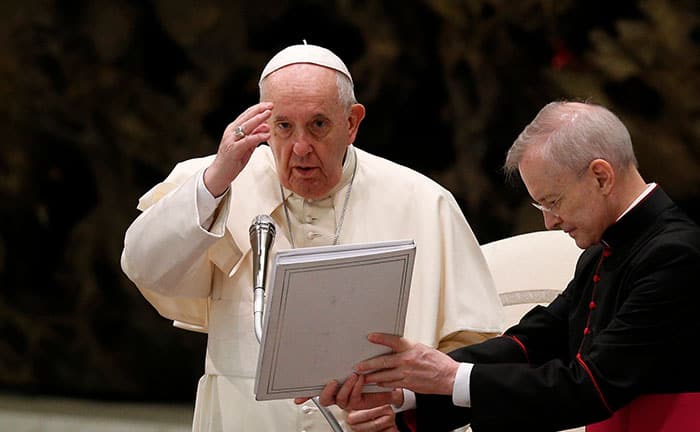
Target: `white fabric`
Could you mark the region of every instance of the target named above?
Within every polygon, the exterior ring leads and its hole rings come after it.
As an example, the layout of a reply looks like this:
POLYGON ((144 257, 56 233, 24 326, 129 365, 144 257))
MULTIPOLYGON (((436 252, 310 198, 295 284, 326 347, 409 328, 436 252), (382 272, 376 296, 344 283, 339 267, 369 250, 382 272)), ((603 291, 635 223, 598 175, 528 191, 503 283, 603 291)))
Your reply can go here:
MULTIPOLYGON (((209 332, 204 376, 198 384, 194 431, 279 430, 328 430, 324 418, 311 407, 297 407, 290 401, 255 402, 252 390, 259 347, 254 335, 252 317, 252 268, 248 230, 251 221, 259 214, 270 214, 278 227, 273 251, 290 248, 279 189, 272 153, 267 146, 261 146, 254 153, 249 163, 224 196, 209 233, 197 225, 196 192, 197 175, 212 162, 213 156, 179 163, 166 180, 141 197, 138 208, 144 211, 127 230, 121 267, 143 294, 163 316, 209 332)), ((425 176, 355 148, 358 167, 339 242, 348 243, 414 238, 417 248, 405 333, 407 338, 435 347, 441 338, 456 331, 498 332, 502 331, 502 311, 494 286, 478 244, 452 195, 425 176)), ((333 197, 334 217, 338 218, 344 199, 345 185, 333 197)))
POLYGON ((518 235, 495 241, 482 245, 482 250, 504 307, 506 328, 518 323, 521 317, 537 304, 547 304, 566 287, 573 276, 576 263, 582 251, 576 245, 574 240, 562 230, 554 231, 539 231, 518 235))
POLYGON ((470 375, 474 365, 471 363, 460 363, 453 386, 453 392, 452 394, 453 404, 457 406, 467 407, 471 407, 470 386, 470 375))
POLYGON ((403 397, 403 404, 399 407, 392 405, 392 410, 396 413, 402 412, 408 410, 416 408, 416 397, 415 392, 405 389, 402 389, 403 397))
POLYGON ((268 75, 281 68, 292 64, 307 63, 318 65, 333 69, 342 73, 353 83, 351 75, 347 67, 341 59, 331 51, 325 48, 319 46, 306 44, 300 44, 287 47, 279 52, 271 58, 261 73, 260 82, 262 82, 268 75))
POLYGON ((218 205, 223 199, 223 194, 218 197, 214 197, 205 186, 204 181, 204 171, 201 171, 197 177, 196 203, 198 218, 198 222, 204 229, 209 229, 213 220, 214 213, 218 205))

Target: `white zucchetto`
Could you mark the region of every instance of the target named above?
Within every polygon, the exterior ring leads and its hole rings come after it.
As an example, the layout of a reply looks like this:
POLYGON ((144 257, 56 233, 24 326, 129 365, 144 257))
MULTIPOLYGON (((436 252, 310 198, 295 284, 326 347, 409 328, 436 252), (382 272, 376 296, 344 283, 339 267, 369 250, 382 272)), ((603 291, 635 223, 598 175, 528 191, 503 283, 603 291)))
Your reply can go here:
POLYGON ((263 70, 260 78, 260 82, 269 75, 275 71, 281 68, 292 64, 307 63, 323 66, 340 72, 346 76, 353 82, 350 72, 342 60, 330 50, 319 46, 306 44, 304 40, 304 44, 294 45, 285 48, 272 57, 263 70))

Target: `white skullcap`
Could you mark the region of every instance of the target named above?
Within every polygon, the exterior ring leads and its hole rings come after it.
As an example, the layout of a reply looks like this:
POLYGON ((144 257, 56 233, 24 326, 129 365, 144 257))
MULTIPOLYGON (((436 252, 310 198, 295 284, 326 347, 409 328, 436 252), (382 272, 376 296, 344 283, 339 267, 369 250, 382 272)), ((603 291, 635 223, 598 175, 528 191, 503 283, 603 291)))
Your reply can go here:
POLYGON ((331 51, 325 48, 314 45, 308 45, 304 40, 304 44, 294 45, 288 47, 282 50, 272 57, 263 70, 260 78, 260 82, 270 74, 281 68, 292 64, 307 63, 323 66, 337 71, 347 76, 351 83, 353 82, 352 78, 348 69, 341 59, 331 51))

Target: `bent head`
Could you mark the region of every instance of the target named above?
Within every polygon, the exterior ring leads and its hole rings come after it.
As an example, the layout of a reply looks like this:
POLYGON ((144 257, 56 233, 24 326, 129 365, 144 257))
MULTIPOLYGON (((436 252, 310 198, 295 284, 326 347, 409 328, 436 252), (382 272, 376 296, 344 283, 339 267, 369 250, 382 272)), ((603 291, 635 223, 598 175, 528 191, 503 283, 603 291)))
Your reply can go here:
MULTIPOLYGON (((291 57, 278 65, 273 58, 270 63, 279 66, 270 71, 266 68, 260 82, 260 99, 264 102, 273 102, 272 114, 268 122, 272 131, 269 142, 275 158, 279 178, 282 185, 305 198, 314 199, 326 197, 341 179, 344 156, 349 145, 353 143, 365 112, 364 107, 355 101, 350 75, 342 62, 329 51, 319 47, 322 60, 307 55, 310 45, 304 45, 300 55, 291 57)), ((319 53, 312 47, 314 55, 319 53)))
POLYGON ((572 237, 580 248, 586 248, 598 243, 606 229, 612 224, 644 188, 645 184, 637 170, 637 165, 628 131, 615 115, 603 107, 589 104, 568 102, 555 102, 544 107, 532 122, 524 130, 511 147, 506 158, 505 171, 512 174, 518 172, 537 208, 543 212, 546 229, 562 229, 572 237))

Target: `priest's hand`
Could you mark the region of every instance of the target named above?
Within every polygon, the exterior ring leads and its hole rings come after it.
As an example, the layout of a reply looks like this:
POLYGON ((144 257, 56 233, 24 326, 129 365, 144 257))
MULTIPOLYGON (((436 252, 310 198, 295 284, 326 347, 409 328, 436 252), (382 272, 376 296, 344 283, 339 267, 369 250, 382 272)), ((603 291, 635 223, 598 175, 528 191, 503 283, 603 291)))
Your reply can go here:
POLYGON ((211 165, 207 168, 204 174, 204 182, 205 186, 213 196, 218 197, 226 191, 231 183, 245 167, 256 147, 270 138, 270 127, 266 122, 271 115, 273 104, 269 102, 264 102, 252 106, 242 113, 232 122, 225 129, 215 158, 211 165))
POLYGON ((396 425, 395 420, 395 413, 390 405, 383 405, 379 407, 366 410, 350 411, 347 417, 346 422, 353 432, 398 432, 399 430, 396 425))
POLYGON ((369 342, 386 346, 392 349, 393 353, 377 357, 358 363, 355 368, 356 372, 362 376, 365 383, 375 383, 383 387, 408 389, 417 393, 451 395, 453 390, 454 381, 460 364, 446 354, 425 345, 413 343, 406 339, 391 335, 378 333, 368 335, 369 342))

